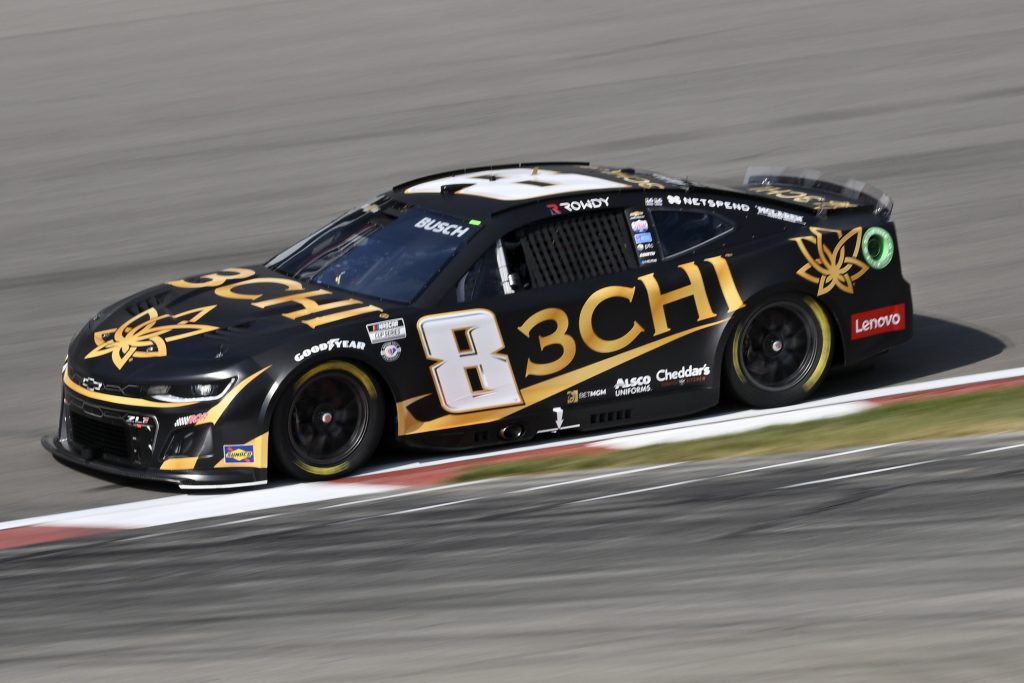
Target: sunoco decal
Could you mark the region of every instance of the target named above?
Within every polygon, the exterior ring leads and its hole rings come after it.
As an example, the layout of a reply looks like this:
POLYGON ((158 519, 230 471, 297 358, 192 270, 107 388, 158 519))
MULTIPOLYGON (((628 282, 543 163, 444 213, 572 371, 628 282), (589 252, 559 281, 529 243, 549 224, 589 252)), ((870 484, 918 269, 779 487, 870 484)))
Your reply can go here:
POLYGON ((223 445, 223 459, 226 464, 255 464, 255 455, 254 446, 250 444, 236 444, 232 445, 223 445))

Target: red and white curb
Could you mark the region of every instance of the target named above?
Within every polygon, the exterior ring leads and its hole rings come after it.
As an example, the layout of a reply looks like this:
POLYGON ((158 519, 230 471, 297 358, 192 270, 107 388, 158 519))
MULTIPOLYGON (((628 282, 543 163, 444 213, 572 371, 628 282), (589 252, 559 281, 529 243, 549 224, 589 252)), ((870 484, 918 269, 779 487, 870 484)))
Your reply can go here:
POLYGON ((465 455, 433 458, 376 468, 336 482, 295 484, 219 495, 174 495, 149 500, 0 522, 0 550, 114 532, 127 531, 264 511, 297 505, 383 494, 404 489, 437 486, 478 461, 491 463, 572 452, 599 453, 656 444, 682 442, 776 426, 850 415, 890 402, 944 394, 963 393, 1024 384, 1024 367, 1006 370, 902 385, 823 399, 789 407, 769 410, 749 410, 598 435, 565 439, 549 446, 529 446, 465 455))

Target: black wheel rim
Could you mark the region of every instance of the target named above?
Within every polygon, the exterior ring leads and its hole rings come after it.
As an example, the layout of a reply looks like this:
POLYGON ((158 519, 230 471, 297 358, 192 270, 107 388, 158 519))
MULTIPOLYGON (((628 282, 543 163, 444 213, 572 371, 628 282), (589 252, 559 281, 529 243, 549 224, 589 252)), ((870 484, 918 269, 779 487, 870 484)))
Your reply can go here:
POLYGON ((338 465, 346 460, 364 437, 368 422, 368 402, 364 391, 354 379, 343 373, 326 373, 310 380, 298 388, 291 402, 288 419, 288 432, 292 448, 301 461, 315 467, 329 467, 338 465))
POLYGON ((764 390, 776 392, 787 390, 805 381, 818 359, 820 343, 815 332, 815 322, 808 310, 794 303, 777 302, 756 310, 747 322, 742 335, 739 357, 741 369, 752 384, 764 390))

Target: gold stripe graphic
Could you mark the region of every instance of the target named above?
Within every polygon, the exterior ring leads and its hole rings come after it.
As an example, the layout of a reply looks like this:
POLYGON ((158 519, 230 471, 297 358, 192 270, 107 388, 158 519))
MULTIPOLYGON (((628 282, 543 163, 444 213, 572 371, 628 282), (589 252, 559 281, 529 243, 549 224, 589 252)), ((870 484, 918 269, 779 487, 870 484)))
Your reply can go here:
POLYGON ((409 407, 430 394, 424 394, 397 403, 398 434, 402 436, 487 423, 499 420, 540 402, 560 392, 565 391, 596 376, 672 342, 700 331, 726 323, 730 318, 697 326, 659 339, 550 379, 542 381, 522 389, 523 405, 482 411, 470 414, 448 415, 428 421, 421 421, 410 412, 409 407))

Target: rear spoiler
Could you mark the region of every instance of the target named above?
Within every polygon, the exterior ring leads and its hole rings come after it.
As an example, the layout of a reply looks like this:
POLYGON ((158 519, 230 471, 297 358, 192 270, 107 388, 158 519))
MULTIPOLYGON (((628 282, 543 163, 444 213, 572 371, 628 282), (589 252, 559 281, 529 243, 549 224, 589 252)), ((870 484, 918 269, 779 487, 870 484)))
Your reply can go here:
POLYGON ((826 178, 817 170, 781 167, 748 167, 743 183, 748 191, 761 194, 823 212, 851 209, 869 208, 877 215, 888 217, 892 214, 893 202, 890 196, 865 183, 852 179, 826 178))

